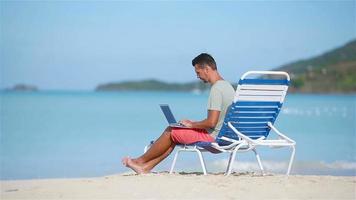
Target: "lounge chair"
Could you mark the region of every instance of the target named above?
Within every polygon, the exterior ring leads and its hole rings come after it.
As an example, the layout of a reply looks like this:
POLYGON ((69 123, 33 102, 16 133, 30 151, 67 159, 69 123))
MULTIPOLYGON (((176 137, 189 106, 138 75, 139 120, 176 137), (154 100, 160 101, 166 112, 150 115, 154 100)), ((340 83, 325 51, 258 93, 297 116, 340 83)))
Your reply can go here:
POLYGON ((202 153, 208 151, 212 153, 229 153, 230 155, 228 164, 225 175, 230 175, 232 171, 234 161, 237 153, 253 151, 255 155, 262 174, 265 174, 264 169, 257 151, 257 147, 264 146, 275 148, 288 147, 292 149, 288 167, 286 174, 289 176, 294 159, 296 142, 286 136, 276 129, 273 125, 280 111, 285 98, 290 80, 289 76, 286 72, 274 71, 250 71, 245 73, 239 81, 233 102, 226 114, 223 125, 217 137, 215 142, 200 142, 188 145, 178 145, 170 171, 172 174, 174 169, 177 158, 180 152, 196 152, 200 160, 204 175, 208 174, 207 173, 202 153), (277 134, 278 139, 267 139, 271 130, 277 134))

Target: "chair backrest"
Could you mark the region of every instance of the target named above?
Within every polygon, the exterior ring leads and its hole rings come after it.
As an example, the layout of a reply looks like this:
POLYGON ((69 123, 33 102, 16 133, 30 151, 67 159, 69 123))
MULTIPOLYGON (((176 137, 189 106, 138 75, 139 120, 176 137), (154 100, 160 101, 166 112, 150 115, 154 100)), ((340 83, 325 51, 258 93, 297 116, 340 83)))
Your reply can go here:
POLYGON ((266 138, 270 131, 270 129, 267 124, 269 122, 274 123, 281 109, 290 81, 290 77, 286 72, 276 71, 249 71, 242 76, 238 83, 234 100, 226 114, 224 122, 216 140, 221 145, 227 145, 231 143, 220 139, 219 138, 223 136, 237 140, 241 139, 229 128, 227 123, 230 122, 239 131, 252 139, 256 139, 263 136, 266 138), (260 77, 250 78, 249 77, 258 75, 260 77))

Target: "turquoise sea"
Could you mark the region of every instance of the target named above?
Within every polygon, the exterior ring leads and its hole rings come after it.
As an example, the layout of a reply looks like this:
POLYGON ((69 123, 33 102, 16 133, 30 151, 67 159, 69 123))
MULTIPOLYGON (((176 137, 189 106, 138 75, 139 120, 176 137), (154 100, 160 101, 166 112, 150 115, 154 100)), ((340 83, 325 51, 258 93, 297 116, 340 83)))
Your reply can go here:
MULTIPOLYGON (((145 145, 159 136, 166 125, 165 119, 159 108, 158 103, 169 103, 177 118, 186 118, 199 120, 205 117, 206 113, 207 94, 202 94, 171 92, 20 92, 1 92, 0 97, 0 120, 1 124, 0 150, 1 168, 0 179, 64 178, 69 177, 90 177, 107 175, 130 171, 121 165, 121 157, 128 155, 134 157, 141 154, 145 145)), ((288 94, 282 111, 275 124, 281 131, 297 142, 297 150, 292 174, 339 175, 356 176, 356 95, 314 95, 288 94)), ((275 149, 261 148, 260 152, 262 161, 268 171, 272 173, 284 173, 289 155, 289 149, 275 149)), ((235 168, 236 172, 259 171, 253 153, 238 154, 235 168)), ((213 154, 205 153, 208 172, 224 172, 227 160, 228 154, 213 154)), ((192 171, 201 171, 196 154, 181 154, 178 159, 177 170, 192 171)), ((168 171, 172 160, 172 155, 154 169, 157 171, 168 171)))

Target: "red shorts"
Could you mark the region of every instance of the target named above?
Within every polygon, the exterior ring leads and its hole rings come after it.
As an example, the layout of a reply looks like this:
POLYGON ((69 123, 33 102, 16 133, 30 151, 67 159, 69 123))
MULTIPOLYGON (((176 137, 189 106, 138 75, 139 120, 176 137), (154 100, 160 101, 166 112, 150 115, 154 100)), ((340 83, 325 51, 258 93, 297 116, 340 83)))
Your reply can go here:
POLYGON ((216 140, 211 136, 210 136, 208 132, 206 130, 202 129, 196 129, 176 128, 172 128, 171 135, 171 137, 174 143, 179 144, 191 144, 197 142, 213 142, 216 140))

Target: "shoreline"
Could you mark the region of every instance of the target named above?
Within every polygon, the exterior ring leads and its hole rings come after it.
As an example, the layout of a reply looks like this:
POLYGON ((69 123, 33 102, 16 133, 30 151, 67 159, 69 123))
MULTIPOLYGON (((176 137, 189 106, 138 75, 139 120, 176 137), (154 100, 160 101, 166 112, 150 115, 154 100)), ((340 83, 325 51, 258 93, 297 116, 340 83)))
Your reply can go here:
POLYGON ((281 175, 267 175, 263 176, 252 173, 235 173, 227 177, 220 173, 204 176, 199 173, 176 173, 171 175, 166 172, 161 172, 142 175, 136 175, 132 173, 124 173, 100 177, 86 178, 35 179, 31 180, 1 180, 1 191, 0 199, 148 199, 235 199, 239 197, 244 197, 244 199, 356 199, 356 176, 326 176, 304 175, 293 175, 289 176, 281 175))

